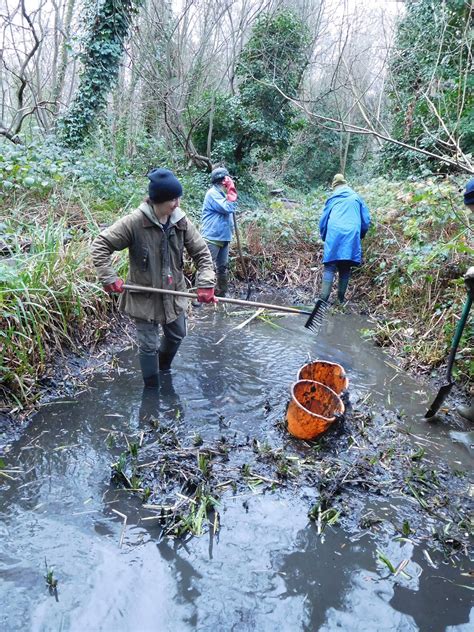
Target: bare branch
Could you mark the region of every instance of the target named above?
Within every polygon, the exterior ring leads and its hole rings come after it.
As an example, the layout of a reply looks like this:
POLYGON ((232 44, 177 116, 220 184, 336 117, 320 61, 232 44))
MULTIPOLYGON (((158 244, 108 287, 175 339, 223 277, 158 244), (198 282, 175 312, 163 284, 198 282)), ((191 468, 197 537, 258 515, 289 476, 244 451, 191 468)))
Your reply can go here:
POLYGON ((332 130, 338 132, 348 132, 361 135, 371 135, 383 141, 391 143, 440 161, 457 168, 470 174, 474 174, 474 167, 465 154, 461 151, 453 158, 437 154, 398 140, 384 133, 381 133, 375 130, 348 123, 343 120, 317 114, 311 111, 301 102, 288 96, 275 84, 265 84, 275 89, 286 99, 302 111, 310 118, 319 121, 334 123, 338 127, 331 127, 332 130))

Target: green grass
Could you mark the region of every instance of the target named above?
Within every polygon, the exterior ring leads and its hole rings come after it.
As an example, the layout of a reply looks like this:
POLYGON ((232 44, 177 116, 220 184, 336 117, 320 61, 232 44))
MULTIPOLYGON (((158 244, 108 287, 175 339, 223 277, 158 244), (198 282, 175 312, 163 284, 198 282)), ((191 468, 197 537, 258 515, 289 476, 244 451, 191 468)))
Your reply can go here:
POLYGON ((108 299, 96 282, 89 255, 90 237, 67 227, 65 220, 49 217, 42 224, 34 221, 27 222, 26 209, 22 207, 12 212, 5 225, 5 239, 10 255, 0 260, 0 356, 2 397, 6 403, 16 402, 18 406, 30 403, 37 391, 37 381, 44 373, 53 356, 67 349, 76 349, 78 344, 90 345, 97 342, 103 332, 103 321, 108 305, 108 299))

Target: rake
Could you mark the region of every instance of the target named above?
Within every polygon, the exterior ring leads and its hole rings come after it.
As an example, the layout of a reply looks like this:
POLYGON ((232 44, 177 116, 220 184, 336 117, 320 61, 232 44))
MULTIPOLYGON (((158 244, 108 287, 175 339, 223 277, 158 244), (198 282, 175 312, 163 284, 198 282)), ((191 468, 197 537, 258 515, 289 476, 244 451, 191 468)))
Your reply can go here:
POLYGON ((312 311, 305 325, 306 328, 314 330, 318 330, 325 318, 327 311, 329 307, 329 303, 320 298, 318 298, 312 311))
MULTIPOLYGON (((318 299, 312 311, 285 306, 225 297, 219 297, 218 301, 224 303, 261 308, 270 310, 309 316, 304 326, 315 333, 319 333, 319 329, 322 324, 328 305, 324 300, 318 299)), ((136 285, 125 284, 123 288, 131 292, 167 294, 175 296, 180 296, 191 299, 197 299, 198 295, 195 293, 184 292, 136 285)))

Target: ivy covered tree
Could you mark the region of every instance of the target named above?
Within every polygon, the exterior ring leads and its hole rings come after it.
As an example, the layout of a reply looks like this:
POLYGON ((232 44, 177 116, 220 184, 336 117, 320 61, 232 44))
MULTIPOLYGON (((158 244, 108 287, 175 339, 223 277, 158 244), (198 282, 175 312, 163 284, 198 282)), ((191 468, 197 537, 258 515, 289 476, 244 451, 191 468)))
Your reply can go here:
MULTIPOLYGON (((473 11, 470 0, 414 0, 406 3, 406 12, 398 28, 390 70, 391 84, 389 108, 392 120, 392 135, 396 139, 432 152, 465 162, 474 151, 474 83, 473 60, 473 11)), ((385 162, 406 171, 421 170, 425 172, 446 169, 446 165, 403 147, 388 143, 384 152, 385 162)))
POLYGON ((140 0, 85 0, 85 13, 86 33, 83 50, 80 56, 83 67, 76 94, 68 110, 58 123, 58 135, 63 144, 70 147, 77 146, 84 142, 93 127, 97 116, 106 106, 108 94, 117 78, 130 23, 140 3, 140 0))
POLYGON ((252 144, 260 146, 260 158, 270 158, 274 150, 281 151, 287 147, 291 133, 291 124, 296 114, 289 102, 279 91, 290 97, 296 97, 308 60, 308 49, 310 42, 308 29, 299 16, 291 10, 286 9, 274 14, 265 14, 255 24, 250 37, 239 58, 236 71, 239 82, 239 92, 242 105, 245 110, 252 144))
MULTIPOLYGON (((336 131, 327 126, 321 126, 306 120, 302 120, 300 129, 295 132, 290 145, 282 161, 278 160, 277 164, 281 162, 283 170, 282 177, 283 181, 292 186, 305 190, 309 190, 314 187, 328 184, 336 172, 350 173, 355 171, 357 166, 353 162, 362 146, 362 137, 336 131)), ((274 169, 278 173, 278 165, 274 164, 274 169)), ((366 162, 363 166, 366 170, 366 162)))
POLYGON ((310 39, 307 28, 299 16, 291 10, 284 9, 274 13, 263 14, 255 23, 250 36, 239 57, 236 70, 237 94, 210 92, 204 95, 198 107, 203 112, 212 110, 212 117, 202 117, 202 122, 193 130, 193 140, 203 153, 206 149, 210 126, 212 134, 212 158, 214 162, 223 161, 235 168, 249 167, 255 159, 268 160, 287 147, 292 135, 292 127, 296 114, 291 104, 278 90, 291 97, 297 94, 307 64, 310 39))

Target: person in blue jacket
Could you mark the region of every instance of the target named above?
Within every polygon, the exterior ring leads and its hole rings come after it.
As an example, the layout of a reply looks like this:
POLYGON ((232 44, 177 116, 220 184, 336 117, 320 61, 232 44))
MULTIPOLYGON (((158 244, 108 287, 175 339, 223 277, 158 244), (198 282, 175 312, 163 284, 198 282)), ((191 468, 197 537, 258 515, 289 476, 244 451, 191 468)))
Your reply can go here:
POLYGON ((202 211, 202 228, 201 233, 209 248, 215 267, 217 280, 215 294, 217 296, 224 297, 228 289, 228 272, 229 246, 233 232, 233 215, 236 210, 237 193, 235 185, 227 169, 222 166, 211 171, 211 187, 207 192, 204 199, 202 211))
POLYGON ((370 223, 370 215, 369 210, 363 199, 352 189, 348 186, 343 174, 338 173, 334 176, 331 187, 333 191, 332 195, 326 201, 319 225, 321 237, 324 243, 323 261, 324 267, 321 293, 320 298, 327 302, 330 295, 336 270, 338 273, 338 301, 343 303, 350 277, 352 267, 360 265, 362 258, 362 252, 361 241, 369 229, 370 223))

